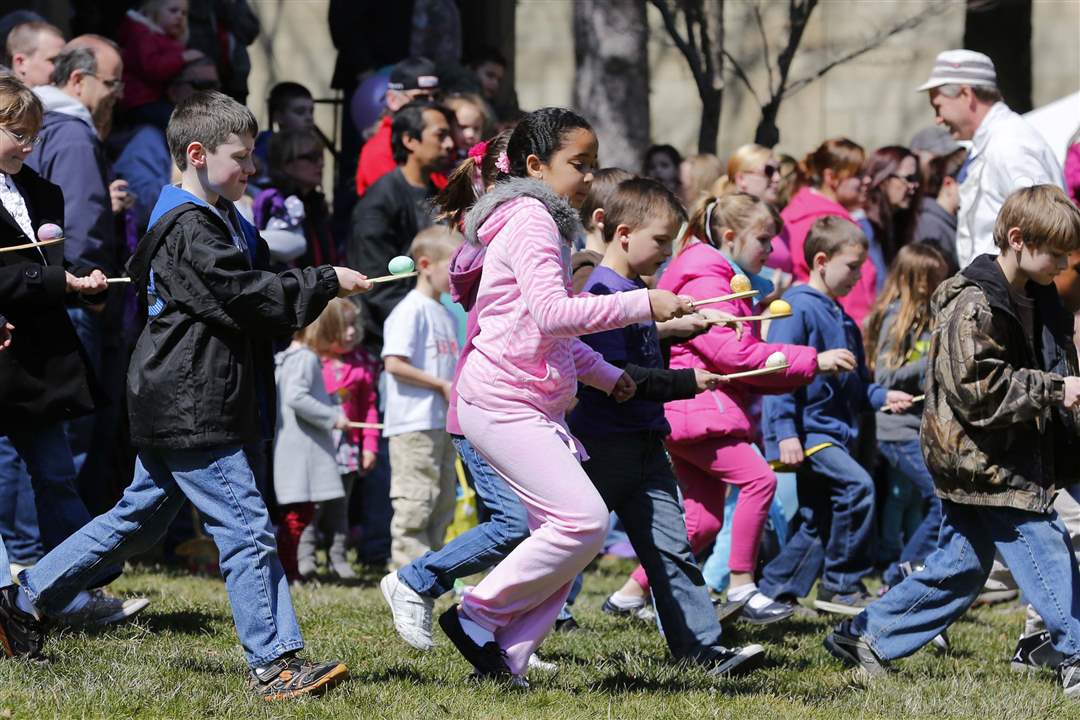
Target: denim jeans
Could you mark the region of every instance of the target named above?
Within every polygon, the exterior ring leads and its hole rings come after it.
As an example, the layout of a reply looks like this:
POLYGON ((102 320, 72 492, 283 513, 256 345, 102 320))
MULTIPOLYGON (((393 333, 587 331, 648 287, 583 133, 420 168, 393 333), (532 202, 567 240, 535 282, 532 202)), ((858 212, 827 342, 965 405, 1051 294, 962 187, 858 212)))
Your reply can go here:
POLYGON ((43 555, 31 481, 24 462, 19 456, 9 438, 0 436, 0 534, 4 539, 10 562, 26 565, 34 564, 43 555))
POLYGON ((580 438, 591 458, 582 465, 609 508, 618 514, 650 582, 657 616, 672 655, 677 658, 710 659, 721 645, 721 628, 700 570, 692 553, 683 516, 683 508, 678 498, 678 487, 663 445, 663 434, 644 432, 610 436, 580 438))
POLYGON ((500 561, 529 534, 526 510, 518 497, 505 481, 463 436, 453 436, 452 441, 473 482, 479 503, 483 505, 481 516, 487 519, 454 539, 439 550, 427 552, 419 558, 399 569, 399 578, 417 593, 437 598, 452 589, 456 579, 486 570, 500 561))
MULTIPOLYGON (((941 522, 941 502, 934 492, 933 478, 926 467, 918 438, 902 442, 879 441, 879 451, 891 468, 907 478, 917 490, 923 500, 926 512, 922 521, 915 532, 904 545, 899 561, 920 565, 937 546, 937 537, 941 522)), ((885 572, 883 578, 886 583, 891 586, 901 581, 902 577, 897 564, 893 564, 885 572)))
POLYGON ((906 578, 853 620, 853 630, 865 637, 878 656, 885 660, 907 657, 943 631, 969 608, 981 591, 990 571, 996 548, 1004 558, 1026 598, 1043 617, 1054 647, 1070 662, 1080 658, 1080 575, 1067 531, 1055 512, 1041 514, 1012 509, 965 505, 942 500, 942 524, 936 549, 926 560, 923 568, 906 578))
POLYGON ((776 557, 764 568, 759 589, 770 598, 795 598, 807 596, 820 575, 823 587, 834 592, 849 592, 857 589, 862 578, 872 571, 873 526, 875 505, 873 480, 863 467, 842 447, 830 446, 806 458, 797 473, 800 525, 776 557))
POLYGON ((382 436, 379 441, 376 465, 374 469, 358 477, 350 501, 353 516, 359 523, 363 530, 363 535, 357 546, 358 560, 364 565, 385 565, 390 557, 391 536, 390 525, 393 513, 393 509, 390 498, 390 469, 388 440, 382 436))
POLYGON ((117 505, 87 524, 19 577, 36 606, 48 615, 62 609, 103 566, 119 563, 151 547, 160 540, 187 497, 201 513, 207 533, 213 538, 219 550, 221 570, 232 607, 234 622, 249 665, 256 667, 304 646, 279 558, 270 519, 242 447, 221 447, 184 450, 142 449, 139 454, 132 482, 117 505))

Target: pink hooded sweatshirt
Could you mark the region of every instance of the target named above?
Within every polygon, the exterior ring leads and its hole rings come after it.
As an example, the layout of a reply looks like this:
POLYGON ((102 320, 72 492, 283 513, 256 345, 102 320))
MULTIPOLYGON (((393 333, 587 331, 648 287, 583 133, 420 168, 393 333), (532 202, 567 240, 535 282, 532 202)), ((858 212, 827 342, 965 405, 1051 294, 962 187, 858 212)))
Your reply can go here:
POLYGON ((575 395, 578 381, 610 393, 622 372, 576 337, 650 320, 652 315, 647 289, 604 296, 572 295, 571 287, 569 238, 581 227, 575 212, 542 182, 520 178, 498 185, 478 201, 466 218, 466 239, 486 248, 474 312, 479 330, 467 345, 457 383, 458 396, 473 405, 496 413, 508 403, 530 406, 559 424, 575 395))
MULTIPOLYGON (((807 186, 798 191, 781 213, 785 225, 778 238, 789 247, 792 264, 792 273, 797 282, 807 282, 809 278, 809 268, 804 255, 804 244, 811 226, 817 218, 829 215, 838 216, 857 224, 849 212, 840 204, 814 191, 807 186)), ((860 280, 849 294, 837 301, 861 328, 864 317, 869 313, 876 298, 876 282, 877 270, 868 256, 862 267, 860 280)))
MULTIPOLYGON (((756 394, 785 393, 809 383, 817 373, 817 351, 808 346, 766 343, 760 339, 760 323, 752 322, 739 339, 731 328, 718 326, 705 333, 671 348, 670 368, 699 368, 720 374, 761 368, 772 353, 782 351, 792 366, 780 373, 746 378, 719 385, 717 389, 698 394, 692 399, 669 402, 665 406, 665 414, 672 429, 669 441, 677 443, 698 441, 708 438, 726 438, 753 441, 760 421, 750 413, 756 394)), ((731 280, 735 273, 732 266, 717 249, 706 243, 694 241, 671 262, 659 282, 659 288, 701 299, 732 293, 731 280)), ((709 306, 736 316, 752 315, 751 299, 742 299, 709 306)))

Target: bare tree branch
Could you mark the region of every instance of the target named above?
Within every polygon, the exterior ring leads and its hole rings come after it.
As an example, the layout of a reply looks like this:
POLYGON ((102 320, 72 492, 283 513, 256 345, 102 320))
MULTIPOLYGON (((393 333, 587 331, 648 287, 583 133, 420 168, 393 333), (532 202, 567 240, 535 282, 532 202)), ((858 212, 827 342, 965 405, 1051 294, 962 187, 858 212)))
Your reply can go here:
POLYGON ((736 76, 740 79, 751 94, 759 107, 763 105, 762 101, 752 84, 747 74, 740 64, 727 50, 723 50, 722 54, 732 66, 736 76))
POLYGON ((679 34, 675 16, 671 8, 665 0, 650 0, 651 4, 659 11, 666 29, 680 51, 684 56, 699 88, 700 89, 708 85, 704 82, 703 71, 698 57, 686 40, 679 34))
POLYGON ((771 52, 764 24, 760 3, 755 2, 753 6, 753 10, 756 22, 763 45, 763 55, 764 61, 767 71, 768 85, 767 90, 771 95, 774 91, 774 73, 771 61, 771 52))
POLYGON ((824 64, 816 70, 808 75, 792 82, 786 87, 779 88, 779 95, 784 98, 790 97, 837 66, 852 60, 879 46, 892 36, 916 27, 931 17, 941 14, 958 5, 948 0, 940 0, 918 13, 895 25, 880 31, 869 38, 862 44, 846 52, 840 56, 824 64))

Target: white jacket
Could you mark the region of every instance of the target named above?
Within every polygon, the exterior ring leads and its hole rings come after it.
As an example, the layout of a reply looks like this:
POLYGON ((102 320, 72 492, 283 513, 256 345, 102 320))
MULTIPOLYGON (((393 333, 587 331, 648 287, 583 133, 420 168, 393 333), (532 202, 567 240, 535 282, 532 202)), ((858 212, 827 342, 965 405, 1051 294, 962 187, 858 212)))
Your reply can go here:
POLYGON ((1063 172, 1050 147, 1036 129, 1001 101, 992 107, 975 133, 966 166, 967 174, 960 187, 960 203, 956 244, 959 266, 964 269, 977 255, 999 253, 992 237, 995 220, 1006 198, 1017 189, 1038 184, 1053 184, 1063 188, 1063 172))

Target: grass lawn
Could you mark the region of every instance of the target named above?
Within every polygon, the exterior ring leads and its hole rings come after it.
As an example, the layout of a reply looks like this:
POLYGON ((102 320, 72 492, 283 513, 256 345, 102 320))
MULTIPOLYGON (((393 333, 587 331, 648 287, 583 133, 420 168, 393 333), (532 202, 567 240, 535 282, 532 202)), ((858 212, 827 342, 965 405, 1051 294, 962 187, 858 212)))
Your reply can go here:
POLYGON ((309 586, 293 591, 311 658, 343 658, 351 669, 352 679, 322 698, 270 704, 252 697, 245 688, 245 666, 235 636, 223 586, 219 580, 143 569, 129 572, 113 586, 118 593, 150 596, 153 605, 133 623, 98 633, 65 632, 49 637, 46 650, 55 660, 49 667, 31 667, 17 662, 0 662, 0 718, 94 717, 245 718, 452 718, 474 720, 489 718, 741 718, 962 718, 1079 718, 1080 704, 1065 701, 1051 672, 1029 677, 1011 673, 1007 660, 1024 616, 1017 605, 972 611, 951 630, 953 652, 945 658, 928 649, 899 664, 897 675, 867 684, 833 660, 820 645, 830 619, 796 620, 766 629, 737 628, 728 637, 731 643, 761 642, 768 654, 767 668, 740 679, 716 681, 699 669, 671 663, 656 629, 611 618, 598 610, 605 595, 620 584, 630 564, 604 561, 590 571, 575 610, 583 632, 549 637, 541 654, 560 666, 555 676, 531 676, 533 690, 524 693, 465 682, 469 669, 436 628, 437 649, 424 655, 398 639, 373 577, 359 587, 309 586))

